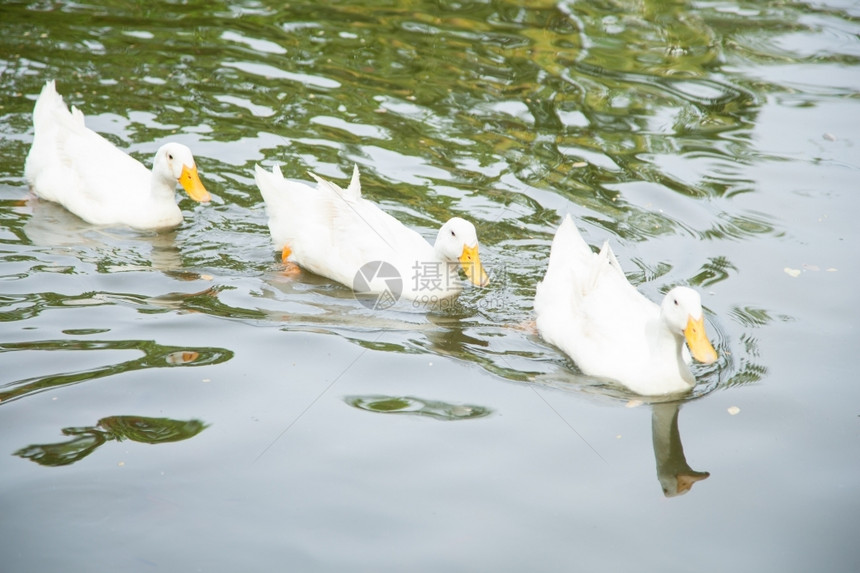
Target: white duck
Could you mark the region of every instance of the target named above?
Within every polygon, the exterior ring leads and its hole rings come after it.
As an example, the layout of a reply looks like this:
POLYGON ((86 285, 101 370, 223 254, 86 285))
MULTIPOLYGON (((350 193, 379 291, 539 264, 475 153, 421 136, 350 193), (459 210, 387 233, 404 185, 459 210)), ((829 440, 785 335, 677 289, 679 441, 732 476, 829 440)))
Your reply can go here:
POLYGON ((538 331, 545 340, 559 347, 573 359, 584 374, 616 380, 639 395, 657 395, 688 391, 696 382, 688 365, 691 353, 698 361, 709 364, 718 358, 706 335, 700 295, 688 287, 675 287, 667 293, 659 306, 646 298, 628 282, 607 242, 597 255, 583 240, 569 214, 561 224, 552 243, 549 265, 544 279, 537 287, 535 299, 536 323, 538 331))
POLYGON ((471 283, 483 287, 490 281, 480 262, 478 241, 474 225, 461 218, 452 218, 441 227, 433 247, 421 236, 361 196, 358 166, 354 167, 352 179, 346 190, 311 173, 317 184, 316 189, 307 184, 285 179, 277 165, 269 172, 257 164, 255 178, 265 202, 269 219, 269 227, 275 248, 281 250, 284 262, 293 263, 304 269, 364 292, 384 292, 387 282, 375 281, 358 288, 356 278, 364 265, 384 261, 395 268, 403 285, 399 297, 411 300, 430 302, 455 296, 463 289, 457 271, 462 267, 471 283))
POLYGON ((140 229, 173 228, 182 222, 182 214, 176 202, 175 189, 178 182, 195 201, 210 201, 210 196, 200 180, 192 153, 186 146, 178 143, 168 143, 159 148, 154 158, 152 172, 136 160, 118 149, 103 137, 86 127, 83 113, 73 106, 70 111, 56 90, 54 80, 49 80, 44 86, 36 102, 33 113, 34 139, 25 163, 25 176, 37 197, 58 203, 89 223, 99 225, 125 225, 140 229))

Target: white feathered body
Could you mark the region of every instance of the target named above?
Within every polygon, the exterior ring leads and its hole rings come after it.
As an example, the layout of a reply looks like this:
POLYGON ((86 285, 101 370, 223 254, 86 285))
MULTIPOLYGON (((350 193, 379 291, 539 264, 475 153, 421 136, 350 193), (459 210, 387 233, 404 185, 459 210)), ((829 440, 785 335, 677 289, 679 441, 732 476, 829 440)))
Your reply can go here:
POLYGON ((681 333, 673 334, 661 325, 661 307, 646 298, 628 281, 607 242, 598 253, 594 253, 581 236, 572 219, 568 215, 560 226, 552 243, 549 265, 543 280, 536 288, 535 306, 537 329, 545 340, 557 346, 573 359, 581 371, 588 375, 616 380, 635 392, 645 395, 664 394, 689 390, 695 381, 687 363, 688 357, 681 333))
POLYGON ((53 81, 48 81, 42 91, 33 111, 34 140, 25 165, 25 176, 33 191, 40 198, 59 203, 89 223, 100 225, 122 224, 137 228, 156 228, 176 226, 182 222, 182 214, 176 203, 175 192, 176 180, 164 182, 154 181, 155 175, 141 163, 120 150, 99 134, 86 127, 83 113, 73 106, 70 111, 56 89, 53 81))
POLYGON ((277 165, 270 172, 257 165, 256 181, 265 202, 273 244, 279 250, 287 246, 291 252, 289 260, 304 269, 329 278, 352 288, 357 274, 365 264, 380 261, 387 262, 396 268, 402 281, 401 297, 414 300, 430 297, 441 299, 456 295, 462 288, 457 272, 457 266, 443 260, 432 245, 420 235, 361 196, 358 169, 355 168, 350 185, 345 189, 316 176, 317 187, 284 178, 277 165))

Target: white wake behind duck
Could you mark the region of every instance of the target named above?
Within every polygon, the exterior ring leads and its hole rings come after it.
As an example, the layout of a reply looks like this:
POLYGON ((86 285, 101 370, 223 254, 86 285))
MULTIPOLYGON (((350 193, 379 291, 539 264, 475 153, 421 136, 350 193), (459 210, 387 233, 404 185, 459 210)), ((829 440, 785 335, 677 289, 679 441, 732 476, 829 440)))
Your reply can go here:
POLYGON ((195 201, 210 201, 210 196, 200 180, 192 153, 187 146, 177 143, 168 143, 159 148, 154 158, 152 170, 120 150, 102 136, 86 127, 83 113, 73 106, 71 112, 56 89, 54 80, 49 80, 44 86, 36 102, 33 113, 34 139, 25 163, 25 176, 33 192, 40 198, 58 203, 88 223, 99 225, 125 225, 139 229, 154 229, 175 227, 183 221, 182 214, 176 202, 175 191, 178 182, 195 201))
MULTIPOLYGON (((400 297, 410 300, 432 302, 454 296, 463 290, 458 269, 463 268, 469 281, 477 286, 485 286, 490 281, 480 262, 478 241, 474 225, 459 217, 452 218, 440 228, 434 245, 430 245, 423 237, 361 196, 358 166, 354 167, 352 179, 346 190, 311 173, 317 183, 316 187, 284 178, 278 165, 270 172, 258 165, 254 176, 266 205, 269 229, 275 248, 282 251, 283 260, 357 290, 356 278, 365 266, 378 262, 391 264, 402 283, 400 297)), ((386 281, 370 281, 363 285, 363 292, 382 292, 386 287, 386 281)))
POLYGON ((689 354, 702 363, 713 363, 718 357, 706 335, 700 295, 689 287, 676 287, 667 292, 660 306, 649 300, 629 283, 609 245, 605 242, 598 255, 590 249, 568 214, 561 224, 552 243, 549 264, 543 281, 537 285, 535 300, 536 324, 541 336, 570 356, 582 372, 588 375, 612 379, 641 395, 657 395, 688 391, 696 382, 689 366, 689 354))

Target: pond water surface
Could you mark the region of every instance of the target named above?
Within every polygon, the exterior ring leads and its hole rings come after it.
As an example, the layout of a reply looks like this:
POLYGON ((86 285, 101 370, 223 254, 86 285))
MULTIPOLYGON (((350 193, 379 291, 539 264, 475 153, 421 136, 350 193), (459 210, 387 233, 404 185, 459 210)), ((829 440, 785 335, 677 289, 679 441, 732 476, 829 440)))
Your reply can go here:
POLYGON ((578 2, 244 2, 4 2, 0 8, 0 542, 4 571, 765 571, 860 571, 860 389, 850 353, 858 348, 856 216, 860 207, 860 8, 853 2, 658 2, 625 0, 578 2), (358 163, 364 195, 432 241, 441 222, 458 215, 475 222, 491 286, 466 289, 456 302, 431 310, 402 302, 383 311, 368 308, 346 288, 313 274, 286 275, 272 244, 252 168, 279 164, 288 178, 307 179, 310 170, 344 185, 358 163), (697 387, 680 401, 644 400, 586 375, 530 328, 535 284, 542 278, 556 225, 569 212, 592 246, 609 239, 631 281, 652 299, 679 283, 700 289, 718 363, 696 367, 697 387), (189 144, 214 201, 202 206, 177 193, 186 221, 174 232, 154 233, 91 226, 55 205, 33 199, 23 177, 34 99, 49 78, 96 130, 146 164, 165 140, 189 144), (680 490, 677 475, 692 476, 680 490))

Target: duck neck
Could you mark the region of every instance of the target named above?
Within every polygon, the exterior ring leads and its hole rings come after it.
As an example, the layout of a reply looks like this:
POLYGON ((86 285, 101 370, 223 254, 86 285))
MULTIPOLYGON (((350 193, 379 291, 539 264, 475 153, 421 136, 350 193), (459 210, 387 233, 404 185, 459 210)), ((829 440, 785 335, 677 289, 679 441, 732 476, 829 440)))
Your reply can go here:
POLYGON ((687 365, 683 354, 684 340, 682 334, 673 332, 668 326, 661 315, 652 325, 652 334, 649 338, 652 342, 652 351, 656 364, 663 365, 668 370, 662 374, 667 377, 679 376, 690 385, 694 384, 694 379, 687 365))
POLYGON ((433 252, 439 269, 438 273, 443 279, 446 287, 451 287, 455 285, 458 289, 460 284, 459 272, 460 264, 458 260, 450 258, 446 253, 438 237, 433 246, 433 252))
POLYGON ((173 203, 175 194, 176 182, 174 179, 162 175, 155 171, 153 171, 151 175, 150 184, 150 192, 152 197, 160 201, 168 200, 173 203))

